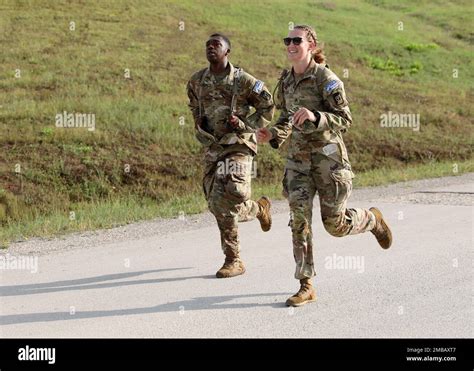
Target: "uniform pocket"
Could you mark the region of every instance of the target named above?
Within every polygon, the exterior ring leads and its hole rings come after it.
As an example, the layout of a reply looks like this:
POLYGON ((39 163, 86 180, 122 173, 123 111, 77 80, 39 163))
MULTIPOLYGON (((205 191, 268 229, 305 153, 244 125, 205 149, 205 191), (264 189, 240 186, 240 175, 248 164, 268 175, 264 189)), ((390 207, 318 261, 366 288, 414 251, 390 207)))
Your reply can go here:
POLYGON ((250 198, 251 190, 251 176, 252 158, 245 156, 233 156, 218 163, 217 176, 222 183, 226 196, 237 203, 244 202, 250 198))
POLYGON ((331 178, 334 183, 335 191, 334 196, 335 204, 340 204, 346 201, 350 195, 352 190, 352 180, 354 176, 353 172, 349 169, 344 168, 340 169, 332 170, 330 174, 331 178))
POLYGON ((233 173, 235 174, 230 174, 226 176, 225 183, 225 188, 228 195, 232 197, 235 201, 239 203, 247 201, 250 197, 250 178, 247 174, 237 173, 233 173))

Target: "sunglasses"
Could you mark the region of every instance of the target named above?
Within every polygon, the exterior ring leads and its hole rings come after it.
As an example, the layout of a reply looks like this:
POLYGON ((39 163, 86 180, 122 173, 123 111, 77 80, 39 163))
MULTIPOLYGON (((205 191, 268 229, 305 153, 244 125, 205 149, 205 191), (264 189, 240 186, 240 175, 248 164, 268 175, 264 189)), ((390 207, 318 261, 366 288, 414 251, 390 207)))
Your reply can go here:
POLYGON ((303 40, 301 37, 296 37, 292 38, 288 37, 283 39, 285 45, 287 46, 291 45, 292 40, 294 45, 300 45, 303 40))

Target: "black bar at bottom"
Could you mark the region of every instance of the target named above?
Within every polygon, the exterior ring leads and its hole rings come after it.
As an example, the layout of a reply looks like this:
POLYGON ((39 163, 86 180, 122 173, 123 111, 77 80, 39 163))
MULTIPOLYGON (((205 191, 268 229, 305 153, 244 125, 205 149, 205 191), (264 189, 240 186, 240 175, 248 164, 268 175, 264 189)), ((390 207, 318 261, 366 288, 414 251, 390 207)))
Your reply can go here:
POLYGON ((118 365, 131 364, 137 365, 148 364, 152 361, 168 360, 178 362, 190 360, 226 360, 253 359, 274 361, 287 360, 300 362, 305 359, 309 362, 317 364, 322 362, 326 364, 375 362, 394 366, 457 369, 462 365, 468 369, 473 369, 473 339, 467 339, 0 339, 0 369, 4 371, 22 368, 61 369, 66 366, 92 366, 96 364, 118 365))

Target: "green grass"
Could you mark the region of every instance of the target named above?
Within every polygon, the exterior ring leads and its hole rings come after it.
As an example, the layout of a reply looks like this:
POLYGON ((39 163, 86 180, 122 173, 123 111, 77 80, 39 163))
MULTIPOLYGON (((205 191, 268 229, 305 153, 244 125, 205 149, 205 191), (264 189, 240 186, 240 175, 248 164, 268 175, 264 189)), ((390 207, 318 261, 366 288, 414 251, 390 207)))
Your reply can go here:
POLYGON ((474 172, 474 163, 471 159, 467 161, 455 162, 429 162, 425 164, 412 166, 404 166, 396 168, 383 168, 371 170, 357 175, 354 181, 355 188, 379 185, 385 185, 403 181, 416 180, 430 178, 435 178, 445 176, 455 176, 467 173, 474 172))
MULTIPOLYGON (((108 226, 158 216, 174 216, 180 211, 188 213, 202 210, 200 144, 194 139, 191 116, 187 107, 185 84, 192 73, 206 65, 203 49, 207 35, 217 31, 228 34, 232 41, 231 61, 265 81, 272 90, 282 68, 288 67, 281 38, 286 35, 290 22, 315 25, 331 67, 344 81, 355 121, 345 139, 359 184, 403 180, 405 175, 399 169, 418 169, 410 176, 438 176, 446 174, 445 164, 468 164, 472 157, 473 40, 471 27, 472 9, 470 1, 386 1, 382 0, 328 1, 194 1, 190 0, 149 2, 144 0, 60 1, 5 0, 0 5, 0 146, 0 233, 7 239, 108 226), (421 130, 380 128, 380 115, 388 111, 421 114, 421 130), (55 127, 55 115, 64 111, 95 114, 96 131, 55 127), (76 222, 62 220, 73 208, 78 210, 76 222), (179 31, 179 21, 184 21, 185 31, 179 31)), ((258 186, 278 194, 285 154, 263 146, 258 157, 258 186)))

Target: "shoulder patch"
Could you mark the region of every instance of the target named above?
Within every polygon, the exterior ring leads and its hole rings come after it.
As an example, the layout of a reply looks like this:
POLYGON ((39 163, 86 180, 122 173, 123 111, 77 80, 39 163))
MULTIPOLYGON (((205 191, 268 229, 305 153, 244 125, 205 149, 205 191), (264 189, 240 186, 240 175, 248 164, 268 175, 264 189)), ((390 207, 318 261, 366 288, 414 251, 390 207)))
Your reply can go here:
POLYGON ((339 91, 337 92, 333 95, 335 101, 338 106, 342 106, 344 104, 344 100, 340 92, 339 91))
POLYGON ((265 90, 262 90, 262 93, 261 91, 260 95, 263 99, 267 101, 271 99, 271 97, 270 93, 265 90))
POLYGON ((340 84, 339 80, 331 80, 326 84, 324 88, 327 93, 328 91, 328 93, 335 89, 340 84))
POLYGON ((258 80, 255 83, 255 84, 252 90, 254 92, 257 94, 260 94, 263 88, 264 84, 262 81, 258 80))

